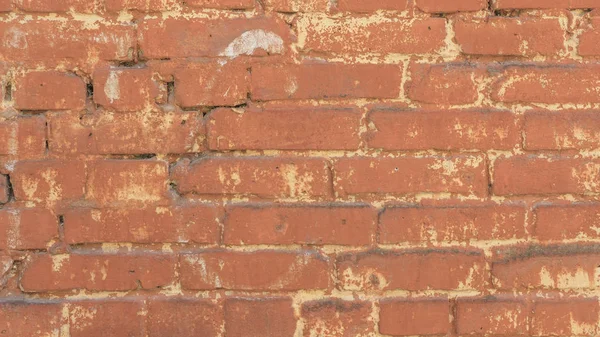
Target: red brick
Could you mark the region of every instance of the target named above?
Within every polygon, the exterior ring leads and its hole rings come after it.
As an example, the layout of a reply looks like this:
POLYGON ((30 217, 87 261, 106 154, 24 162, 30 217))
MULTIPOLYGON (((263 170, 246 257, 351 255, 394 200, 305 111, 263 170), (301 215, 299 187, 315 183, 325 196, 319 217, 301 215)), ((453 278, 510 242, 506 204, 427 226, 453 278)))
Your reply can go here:
POLYGON ((343 195, 390 194, 413 194, 421 192, 471 194, 482 196, 487 193, 486 165, 484 157, 476 155, 454 155, 445 157, 432 156, 424 157, 374 158, 359 157, 343 159, 339 159, 334 166, 337 193, 343 195))
POLYGON ((305 0, 301 1, 293 0, 265 0, 267 6, 273 8, 273 10, 280 12, 290 13, 299 12, 323 12, 327 11, 329 6, 327 1, 321 0, 305 0))
POLYGON ((303 303, 300 310, 303 322, 303 332, 302 336, 306 337, 319 336, 341 337, 360 336, 376 336, 374 324, 371 317, 373 311, 373 307, 372 303, 361 301, 348 301, 334 298, 330 298, 306 302, 303 303))
POLYGON ((239 55, 253 55, 262 56, 266 54, 276 55, 285 53, 290 40, 289 33, 289 27, 282 21, 272 18, 261 17, 252 19, 242 18, 197 19, 185 20, 174 18, 165 19, 161 18, 144 20, 140 25, 140 47, 144 58, 151 59, 191 57, 208 57, 221 56, 233 58, 239 55))
POLYGON ((585 65, 575 65, 567 64, 563 65, 549 64, 533 64, 531 65, 507 66, 502 72, 498 80, 492 84, 492 99, 499 102, 514 103, 528 102, 549 104, 556 103, 578 103, 587 104, 600 102, 600 89, 596 89, 596 85, 600 80, 600 66, 595 64, 585 65))
POLYGON ((0 156, 5 155, 12 156, 21 159, 30 159, 42 157, 46 150, 45 146, 46 140, 46 119, 42 116, 21 117, 14 120, 8 120, 0 123, 0 156))
POLYGON ((560 156, 545 158, 530 156, 517 156, 508 158, 498 159, 495 163, 493 185, 493 192, 497 195, 527 195, 550 194, 580 194, 598 192, 600 187, 597 183, 600 178, 598 170, 600 166, 600 161, 595 159, 560 156))
POLYGON ((250 9, 254 8, 255 4, 255 0, 187 0, 185 3, 187 6, 194 7, 217 9, 250 9))
POLYGON ((147 68, 127 68, 101 67, 96 69, 93 75, 93 81, 94 91, 93 98, 95 103, 108 110, 127 111, 137 111, 154 105, 155 101, 160 100, 160 95, 166 93, 161 93, 157 84, 152 79, 152 72, 147 68))
POLYGON ((70 323, 69 328, 70 337, 79 337, 100 336, 107 335, 115 337, 142 337, 144 318, 142 315, 142 302, 129 300, 108 300, 97 301, 84 301, 71 303, 69 306, 69 319, 70 323))
POLYGON ((411 76, 412 80, 406 84, 407 96, 412 100, 418 102, 445 105, 459 105, 473 103, 478 99, 478 89, 473 77, 481 75, 481 69, 476 66, 469 64, 457 63, 435 64, 423 64, 413 63, 410 68, 411 76))
POLYGON ((157 204, 166 198, 167 194, 168 167, 166 162, 150 160, 105 160, 99 161, 91 165, 88 175, 88 180, 86 194, 86 198, 101 205, 157 204))
POLYGON ((58 237, 58 217, 54 215, 48 210, 40 208, 34 208, 12 209, 4 208, 0 210, 0 250, 5 249, 16 249, 20 250, 29 249, 45 249, 48 244, 53 238, 58 237))
POLYGON ((148 302, 147 327, 148 333, 148 337, 159 337, 170 336, 185 337, 208 336, 216 336, 220 335, 223 322, 223 314, 219 307, 209 300, 194 298, 176 298, 152 299, 148 302))
MULTIPOLYGON (((367 53, 383 53, 422 54, 433 53, 444 46, 444 40, 446 35, 445 26, 445 20, 441 18, 433 18, 409 20, 403 19, 395 20, 375 21, 371 20, 367 21, 362 16, 333 18, 329 19, 319 16, 301 18, 298 23, 299 30, 306 35, 300 46, 305 51, 319 54, 326 53, 359 55, 367 53)), ((380 4, 377 1, 374 5, 380 4)))
POLYGON ((296 319, 294 316, 294 311, 291 298, 278 297, 268 298, 255 297, 253 298, 230 298, 225 301, 224 309, 225 321, 225 329, 227 336, 236 337, 260 337, 293 336, 296 329, 296 319))
POLYGON ((0 175, 0 204, 4 204, 8 202, 9 200, 9 184, 8 177, 4 175, 0 175))
POLYGON ((68 0, 20 0, 18 1, 14 1, 15 7, 23 11, 34 12, 67 12, 71 10, 75 12, 84 13, 91 13, 94 9, 94 1, 68 0))
POLYGON ((52 153, 63 155, 92 154, 160 154, 200 152, 203 148, 204 128, 201 113, 189 112, 118 113, 120 114, 99 113, 90 115, 81 115, 77 112, 62 112, 48 114, 49 132, 49 148, 52 153))
POLYGON ((403 11, 408 8, 408 0, 381 0, 377 1, 365 0, 337 0, 337 9, 341 11, 358 12, 374 12, 378 10, 388 10, 403 11))
POLYGON ((185 67, 179 68, 174 72, 175 88, 175 98, 178 105, 182 107, 209 106, 232 106, 239 105, 246 102, 247 97, 249 90, 249 73, 246 65, 239 62, 229 62, 222 65, 216 62, 198 63, 186 64, 185 67))
POLYGON ((402 69, 396 65, 355 64, 350 65, 335 63, 310 64, 294 65, 290 64, 282 65, 267 64, 254 66, 252 70, 252 99, 261 101, 274 100, 307 99, 356 98, 395 98, 399 97, 402 73, 402 69))
POLYGON ((535 215, 534 236, 540 240, 546 241, 551 240, 559 241, 573 239, 583 239, 587 238, 594 239, 600 234, 597 230, 600 226, 600 205, 595 204, 557 205, 547 205, 536 207, 534 211, 535 215))
POLYGON ((572 9, 581 8, 600 8, 600 4, 595 0, 497 0, 494 4, 494 8, 499 9, 541 9, 564 8, 572 9))
POLYGON ((174 256, 170 255, 154 254, 104 255, 84 253, 86 254, 54 255, 39 254, 34 256, 24 269, 20 282, 21 288, 26 292, 41 292, 80 289, 96 291, 123 291, 139 289, 155 289, 170 285, 174 280, 176 260, 174 256))
POLYGON ((180 261, 181 284, 184 289, 201 290, 219 289, 264 291, 269 290, 291 291, 305 289, 326 289, 330 287, 329 270, 330 264, 328 258, 314 251, 292 251, 286 252, 272 251, 239 252, 229 251, 215 251, 203 253, 182 255, 180 261))
POLYGON ((446 335, 451 331, 450 316, 450 306, 447 298, 435 298, 397 299, 385 299, 380 302, 380 309, 379 332, 386 335, 403 336, 430 335, 446 335))
POLYGON ((456 12, 477 11, 482 10, 487 8, 487 0, 454 0, 450 1, 430 0, 416 0, 416 6, 421 10, 428 13, 449 13, 456 12))
POLYGON ((532 316, 531 331, 531 336, 567 336, 571 335, 586 336, 593 336, 598 334, 600 307, 599 308, 598 298, 569 298, 567 297, 561 300, 540 300, 535 303, 532 316))
POLYGON ((348 245, 367 245, 371 243, 374 237, 377 218, 377 211, 373 208, 359 205, 348 207, 334 204, 330 205, 304 205, 280 206, 269 204, 252 204, 241 206, 230 206, 226 209, 227 213, 224 225, 224 242, 229 245, 250 244, 325 244, 348 245))
POLYGON ((593 245, 558 245, 554 246, 534 246, 498 249, 492 264, 492 275, 495 288, 507 290, 516 289, 593 289, 597 286, 595 278, 595 272, 600 251, 593 245))
POLYGON ((438 290, 468 290, 481 288, 486 284, 485 261, 483 255, 480 251, 451 249, 417 249, 402 251, 388 251, 378 250, 359 253, 349 253, 341 255, 337 262, 342 287, 347 290, 399 290, 416 291, 433 289, 438 290))
POLYGON ((195 243, 216 244, 219 238, 218 209, 213 205, 188 205, 173 207, 149 207, 141 209, 112 208, 106 209, 71 209, 64 212, 64 240, 70 244, 84 243, 123 242, 148 243, 195 243))
POLYGON ((7 61, 40 61, 44 62, 59 61, 75 62, 75 64, 89 64, 99 60, 129 61, 133 59, 133 52, 136 42, 133 26, 105 21, 95 22, 94 28, 88 29, 83 21, 70 20, 66 22, 62 20, 37 20, 22 22, 16 20, 9 22, 0 22, 0 35, 4 36, 11 43, 5 43, 1 49, 0 58, 7 61))
POLYGON ((176 182, 178 191, 183 194, 228 195, 243 195, 256 196, 261 198, 306 197, 312 196, 319 197, 329 197, 331 193, 331 180, 327 163, 323 159, 309 158, 281 158, 253 157, 239 158, 213 157, 199 160, 190 164, 185 162, 179 164, 175 167, 172 179, 176 182))
POLYGON ((483 55, 501 55, 524 56, 547 55, 556 55, 562 52, 566 52, 564 45, 564 33, 558 19, 552 19, 492 17, 485 21, 477 22, 469 20, 460 20, 456 22, 454 27, 456 40, 464 54, 483 55))
POLYGON ((268 110, 248 109, 242 112, 230 109, 217 109, 211 113, 207 125, 207 133, 209 148, 216 150, 252 150, 271 149, 294 150, 355 150, 359 148, 360 140, 360 128, 362 115, 357 109, 301 108, 286 108, 268 110))
POLYGON ((542 150, 587 149, 592 150, 600 147, 600 117, 597 112, 589 111, 578 111, 560 112, 541 111, 537 112, 527 112, 525 116, 524 128, 525 138, 525 148, 529 150, 542 150))
POLYGON ((375 129, 369 135, 368 141, 370 147, 388 150, 420 150, 437 149, 441 150, 472 149, 484 150, 495 149, 502 149, 509 150, 520 144, 521 139, 518 118, 509 111, 454 111, 450 113, 443 111, 398 110, 391 108, 376 109, 369 114, 369 122, 373 122, 375 129))
POLYGON ((596 56, 600 55, 600 17, 595 17, 590 19, 591 23, 584 31, 579 37, 579 47, 578 51, 579 55, 584 56, 596 56))
POLYGON ((0 303, 0 330, 5 336, 16 337, 41 337, 52 336, 59 331, 62 325, 62 305, 55 302, 41 302, 35 301, 30 302, 26 301, 4 301, 0 303))
POLYGON ((455 318, 457 327, 457 331, 459 335, 483 336, 492 335, 526 335, 528 331, 528 316, 529 308, 525 303, 517 299, 505 298, 466 298, 458 300, 456 307, 456 314, 455 318))
POLYGON ((112 12, 118 12, 122 10, 130 10, 144 12, 159 12, 163 11, 174 10, 178 2, 177 0, 104 0, 107 11, 112 12))
POLYGON ((47 160, 45 161, 20 161, 15 166, 14 171, 11 175, 11 180, 16 200, 21 201, 28 201, 54 203, 63 200, 72 200, 79 199, 84 196, 85 186, 86 172, 84 163, 76 161, 58 160, 47 160))
POLYGON ((479 206, 464 206, 460 205, 440 207, 408 207, 388 208, 381 214, 379 228, 380 243, 393 243, 450 242, 464 242, 484 240, 501 240, 522 239, 526 238, 525 223, 525 207, 521 205, 502 204, 504 205, 487 204, 479 206))
POLYGON ((0 0, 0 12, 10 12, 12 9, 12 0, 0 0))
POLYGON ((15 79, 16 86, 14 92, 15 107, 21 110, 54 110, 81 109, 85 106, 86 92, 86 86, 82 79, 72 74, 65 73, 54 71, 37 71, 28 73, 15 79))

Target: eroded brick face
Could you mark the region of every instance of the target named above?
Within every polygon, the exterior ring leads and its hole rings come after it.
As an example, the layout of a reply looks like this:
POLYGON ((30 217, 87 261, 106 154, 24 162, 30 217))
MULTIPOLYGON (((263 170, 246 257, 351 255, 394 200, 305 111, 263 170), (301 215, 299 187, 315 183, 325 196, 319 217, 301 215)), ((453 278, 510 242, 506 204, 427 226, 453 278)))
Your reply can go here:
POLYGON ((0 0, 0 337, 376 337, 380 336, 525 337, 591 337, 600 335, 600 0, 0 0))

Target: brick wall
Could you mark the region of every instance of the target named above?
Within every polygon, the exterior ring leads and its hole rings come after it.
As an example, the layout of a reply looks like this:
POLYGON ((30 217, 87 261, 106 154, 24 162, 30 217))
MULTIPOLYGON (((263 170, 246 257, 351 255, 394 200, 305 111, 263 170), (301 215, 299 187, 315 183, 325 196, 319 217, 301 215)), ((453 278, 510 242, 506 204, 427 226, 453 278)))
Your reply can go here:
POLYGON ((600 0, 109 0, 0 0, 0 326, 0 337, 52 337, 333 336, 594 336, 600 334, 600 61, 600 0))

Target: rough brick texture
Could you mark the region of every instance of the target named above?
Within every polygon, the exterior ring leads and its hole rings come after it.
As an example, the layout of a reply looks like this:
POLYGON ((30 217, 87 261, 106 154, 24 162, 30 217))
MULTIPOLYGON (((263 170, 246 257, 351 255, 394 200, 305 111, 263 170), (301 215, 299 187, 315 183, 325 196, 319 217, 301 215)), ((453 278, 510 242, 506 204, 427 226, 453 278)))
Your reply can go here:
POLYGON ((0 337, 375 337, 379 336, 482 337, 592 337, 600 334, 600 0, 0 0, 0 337))

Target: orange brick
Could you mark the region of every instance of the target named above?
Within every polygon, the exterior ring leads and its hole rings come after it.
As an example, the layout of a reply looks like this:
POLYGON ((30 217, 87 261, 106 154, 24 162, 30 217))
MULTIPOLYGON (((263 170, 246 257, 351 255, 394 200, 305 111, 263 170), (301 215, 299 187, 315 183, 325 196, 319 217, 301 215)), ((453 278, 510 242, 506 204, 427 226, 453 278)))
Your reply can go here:
POLYGON ((221 332, 221 328, 224 323, 223 313, 219 306, 213 303, 209 300, 195 298, 181 297, 172 297, 170 298, 153 298, 148 301, 148 314, 147 323, 148 337, 179 336, 183 337, 204 336, 218 336, 221 332))
POLYGON ((495 162, 493 185, 493 193, 499 195, 529 195, 552 194, 580 194, 597 192, 598 170, 600 162, 594 159, 576 158, 565 156, 555 156, 547 158, 543 158, 532 156, 515 156, 515 157, 499 159, 495 162))
POLYGON ((0 250, 5 249, 16 249, 20 250, 29 249, 45 249, 52 239, 58 236, 58 217, 52 214, 49 210, 41 208, 34 208, 10 209, 4 208, 0 210, 0 250))
POLYGON ((369 113, 368 121, 374 124, 375 130, 370 132, 368 139, 369 146, 373 148, 381 148, 387 150, 422 150, 435 149, 444 150, 467 149, 479 149, 483 150, 494 149, 512 149, 520 143, 519 121, 515 115, 506 111, 454 111, 450 114, 446 111, 431 111, 411 110, 388 108, 378 108, 369 113))
POLYGON ((547 111, 526 112, 524 123, 524 136, 525 142, 524 147, 528 150, 556 150, 577 149, 581 150, 586 149, 592 150, 600 147, 600 133, 597 128, 600 127, 600 118, 596 112, 590 111, 555 112, 547 111))
POLYGON ((360 128, 362 115, 358 110, 352 109, 285 108, 269 110, 247 109, 241 113, 231 109, 219 109, 212 112, 207 123, 208 143, 210 148, 216 150, 252 150, 271 149, 294 150, 349 150, 358 149, 360 142, 360 128))
POLYGON ((447 298, 435 298, 405 300, 395 299, 385 299, 380 302, 380 314, 379 329, 382 334, 398 336, 433 335, 446 335, 451 331, 450 316, 450 305, 447 298))
POLYGON ((498 0, 494 3, 494 7, 498 9, 541 9, 564 8, 570 9, 583 8, 598 8, 600 5, 594 0, 498 0))
POLYGON ((600 17, 594 17, 590 19, 591 23, 584 31, 579 38, 579 47, 578 51, 579 55, 584 56, 596 56, 600 55, 600 17))
POLYGON ((558 336, 575 335, 590 336, 598 334, 600 308, 598 302, 598 298, 571 298, 567 297, 561 300, 542 300, 536 301, 533 309, 531 333, 532 336, 558 336))
POLYGON ((151 160, 103 160, 90 165, 87 184, 86 199, 93 201, 100 205, 111 205, 154 204, 160 203, 166 199, 167 193, 168 168, 166 162, 151 160))
POLYGON ((207 244, 216 243, 219 237, 218 210, 214 205, 187 205, 174 207, 149 207, 141 209, 114 208, 102 209, 69 209, 64 212, 64 231, 65 241, 71 244, 83 243, 124 242, 147 243, 203 243, 207 244))
POLYGON ((439 64, 421 64, 413 63, 410 68, 411 76, 412 80, 406 84, 407 95, 411 100, 424 103, 444 105, 459 105, 473 103, 478 99, 478 89, 473 77, 482 75, 482 70, 475 65, 459 63, 439 64))
POLYGON ((143 310, 141 301, 129 300, 101 300, 94 301, 80 301, 69 304, 69 332, 71 337, 79 337, 108 335, 118 337, 142 337, 142 331, 144 323, 143 310))
POLYGON ((14 171, 11 175, 11 180, 16 200, 21 201, 28 201, 54 203, 64 200, 74 200, 82 198, 85 192, 85 185, 86 173, 85 164, 77 161, 57 160, 47 160, 45 161, 20 161, 15 166, 14 171))
POLYGON ((597 267, 596 261, 600 252, 595 245, 566 245, 536 246, 537 245, 501 249, 497 249, 492 266, 492 277, 495 288, 507 290, 512 289, 592 289, 596 287, 595 271, 597 267))
POLYGON ((534 236, 540 240, 546 241, 551 240, 556 241, 585 238, 594 238, 598 237, 598 233, 595 229, 600 227, 600 205, 593 203, 589 204, 563 205, 544 205, 536 207, 534 210, 535 215, 534 236))
POLYGON ((486 165, 483 157, 475 155, 456 155, 445 157, 432 156, 426 157, 376 158, 363 158, 357 157, 337 160, 334 166, 336 178, 336 192, 341 195, 396 194, 396 195, 413 194, 421 192, 471 194, 482 196, 487 193, 486 165))
POLYGON ((23 11, 36 12, 67 12, 71 10, 83 13, 91 13, 94 9, 94 3, 89 1, 75 0, 63 0, 59 1, 53 0, 21 0, 17 1, 14 1, 15 7, 23 11))
POLYGON ((203 141, 205 132, 201 113, 185 112, 119 113, 115 114, 105 113, 98 113, 90 115, 82 115, 77 112, 62 112, 48 115, 49 131, 49 148, 52 153, 59 155, 101 154, 164 154, 197 152, 204 149, 203 141))
POLYGON ((20 300, 18 301, 3 301, 0 305, 0 329, 6 336, 17 337, 35 337, 50 336, 60 329, 63 324, 62 313, 62 305, 55 302, 50 302, 28 301, 20 300))
POLYGON ((281 336, 293 336, 296 329, 296 320, 294 316, 294 311, 291 298, 281 297, 252 297, 248 298, 227 298, 224 305, 225 319, 225 330, 229 336, 246 337, 281 336))
POLYGON ((256 157, 237 158, 215 157, 202 159, 193 163, 181 162, 174 170, 172 178, 177 184, 178 191, 183 194, 198 194, 218 196, 223 195, 244 195, 270 199, 286 197, 331 197, 331 180, 327 163, 323 159, 311 158, 278 158, 256 157))
POLYGON ((138 111, 148 107, 152 107, 161 94, 157 84, 152 79, 152 74, 150 70, 146 68, 129 68, 99 67, 93 74, 94 97, 94 102, 107 110, 127 111, 138 111))
POLYGON ((57 62, 75 63, 73 65, 89 65, 98 60, 117 61, 132 61, 136 42, 133 26, 103 20, 94 24, 94 28, 87 29, 82 21, 72 20, 65 22, 61 20, 36 20, 21 22, 15 20, 8 22, 0 22, 0 35, 8 37, 11 42, 3 46, 1 59, 7 61, 32 61, 53 64, 57 62), (90 58, 90 54, 97 57, 90 58))
POLYGON ((255 5, 255 1, 251 0, 189 0, 184 3, 188 6, 193 7, 220 9, 252 9, 255 5))
POLYGON ((526 238, 525 223, 525 207, 521 205, 494 205, 486 204, 478 206, 454 205, 439 207, 404 207, 388 208, 380 215, 380 242, 390 244, 394 243, 447 242, 465 242, 481 240, 499 240, 522 239, 526 238))
POLYGON ((558 19, 538 19, 493 17, 483 22, 474 22, 470 20, 458 20, 454 27, 457 42, 460 46, 463 53, 477 55, 505 55, 524 56, 547 55, 557 55, 562 52, 566 52, 564 45, 564 33, 558 19))
POLYGON ((489 297, 491 298, 466 298, 458 300, 456 306, 456 315, 455 317, 458 335, 486 336, 484 335, 527 335, 528 331, 528 306, 524 302, 514 298, 505 298, 501 297, 497 298, 489 297))
POLYGON ((345 253, 338 258, 337 265, 342 286, 345 290, 400 290, 415 291, 432 289, 437 290, 462 290, 481 289, 486 283, 484 255, 480 251, 470 250, 444 249, 417 249, 403 251, 381 250, 369 251, 358 253, 345 253))
POLYGON ((382 0, 378 1, 362 0, 337 0, 337 9, 341 11, 358 12, 373 12, 379 10, 390 10, 403 11, 408 8, 408 0, 382 0))
POLYGON ((175 86, 175 97, 177 104, 183 107, 208 106, 235 106, 246 102, 247 97, 249 90, 249 84, 250 76, 246 65, 239 62, 229 62, 223 65, 215 62, 208 63, 199 63, 187 64, 185 67, 177 69, 174 74, 175 86))
POLYGON ((362 64, 350 65, 335 63, 316 64, 288 65, 260 65, 252 67, 252 98, 260 101, 275 100, 308 99, 355 98, 397 98, 400 93, 400 86, 402 74, 402 69, 396 65, 382 65, 362 64))
POLYGON ((93 291, 122 291, 139 289, 154 289, 170 285, 174 281, 176 260, 172 255, 159 254, 117 255, 82 254, 56 255, 39 254, 34 256, 24 269, 20 282, 21 288, 26 292, 42 292, 81 289, 93 291))
MULTIPOLYGON (((390 20, 370 22, 366 22, 362 16, 347 16, 329 19, 318 16, 301 18, 298 23, 299 28, 306 36, 301 46, 303 50, 320 54, 325 53, 358 55, 368 53, 379 53, 424 54, 433 53, 444 46, 444 40, 446 35, 445 26, 445 20, 438 18, 407 20, 390 20)), ((381 2, 374 2, 375 7, 381 2)))
POLYGON ((54 71, 40 71, 36 72, 31 72, 19 77, 15 80, 16 84, 14 95, 15 104, 16 108, 23 110, 56 110, 81 109, 85 106, 86 92, 86 86, 82 79, 72 74, 63 73, 54 71))
POLYGON ((374 208, 358 205, 349 207, 345 206, 331 205, 310 206, 306 205, 280 206, 269 204, 252 204, 241 206, 231 206, 226 209, 227 214, 224 225, 224 243, 229 244, 328 244, 347 245, 368 245, 374 236, 377 219, 377 212, 374 208))
POLYGON ((13 157, 21 160, 26 159, 34 159, 43 157, 46 150, 46 119, 42 116, 33 116, 31 117, 19 118, 15 120, 8 120, 0 123, 0 156, 4 155, 13 157))
POLYGON ((301 307, 301 314, 303 321, 303 332, 302 336, 306 337, 317 336, 330 336, 334 337, 351 336, 362 336, 375 335, 375 328, 371 316, 373 309, 372 303, 361 301, 349 301, 332 298, 326 298, 324 299, 304 302, 301 307))
POLYGON ((104 0, 107 11, 112 12, 118 12, 122 10, 130 10, 144 12, 158 12, 172 10, 176 8, 177 0, 104 0))
POLYGON ((585 65, 536 63, 527 65, 508 66, 501 72, 498 80, 492 84, 492 99, 499 102, 514 103, 530 102, 535 103, 553 104, 580 103, 584 104, 600 102, 600 91, 594 89, 600 78, 600 66, 596 64, 585 65))
POLYGON ((416 6, 421 10, 428 13, 447 13, 458 12, 477 11, 481 10, 486 9, 488 4, 486 0, 456 0, 450 1, 428 0, 416 0, 416 6))
POLYGON ((221 289, 262 291, 271 290, 290 291, 304 289, 328 289, 330 285, 329 273, 330 263, 327 257, 314 251, 291 251, 287 252, 275 251, 238 252, 230 251, 214 251, 197 254, 185 254, 181 256, 180 265, 181 284, 184 289, 199 290, 221 289))

